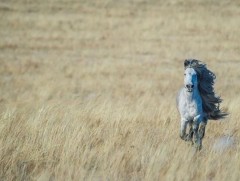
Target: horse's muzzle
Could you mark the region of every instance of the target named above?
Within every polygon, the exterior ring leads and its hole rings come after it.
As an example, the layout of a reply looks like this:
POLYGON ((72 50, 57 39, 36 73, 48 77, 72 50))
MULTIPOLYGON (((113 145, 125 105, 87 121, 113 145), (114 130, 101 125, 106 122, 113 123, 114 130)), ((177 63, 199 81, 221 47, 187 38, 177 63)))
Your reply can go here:
POLYGON ((194 87, 194 85, 192 84, 188 84, 187 83, 186 88, 188 92, 192 92, 194 87))

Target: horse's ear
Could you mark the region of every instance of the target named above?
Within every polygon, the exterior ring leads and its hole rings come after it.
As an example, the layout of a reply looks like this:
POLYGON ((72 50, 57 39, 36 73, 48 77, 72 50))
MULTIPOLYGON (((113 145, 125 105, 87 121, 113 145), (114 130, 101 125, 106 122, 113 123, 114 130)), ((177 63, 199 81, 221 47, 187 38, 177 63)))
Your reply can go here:
POLYGON ((190 62, 187 58, 184 62, 184 66, 185 70, 186 68, 190 63, 190 62))
POLYGON ((191 63, 193 66, 197 66, 199 63, 199 61, 195 59, 193 59, 191 63))

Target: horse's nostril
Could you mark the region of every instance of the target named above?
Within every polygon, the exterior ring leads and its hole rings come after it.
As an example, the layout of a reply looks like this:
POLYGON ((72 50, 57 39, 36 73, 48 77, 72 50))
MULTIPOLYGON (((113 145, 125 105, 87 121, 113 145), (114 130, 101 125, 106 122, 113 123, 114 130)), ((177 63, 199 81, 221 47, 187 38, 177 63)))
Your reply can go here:
POLYGON ((186 87, 189 89, 194 87, 195 86, 191 84, 187 84, 186 87))

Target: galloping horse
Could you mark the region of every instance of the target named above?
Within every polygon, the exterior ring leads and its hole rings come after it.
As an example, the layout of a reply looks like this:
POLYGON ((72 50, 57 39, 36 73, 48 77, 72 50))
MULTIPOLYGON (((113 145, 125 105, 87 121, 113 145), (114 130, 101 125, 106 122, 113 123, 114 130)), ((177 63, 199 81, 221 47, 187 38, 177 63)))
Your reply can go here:
POLYGON ((214 88, 214 80, 216 77, 214 73, 207 69, 206 64, 204 64, 198 60, 194 59, 186 59, 184 62, 184 85, 178 93, 177 98, 177 107, 181 117, 180 136, 183 140, 192 142, 199 151, 202 146, 202 140, 204 136, 205 132, 205 128, 209 119, 216 120, 221 119, 227 116, 228 114, 219 109, 222 100, 220 97, 215 95, 214 88), (190 132, 186 133, 187 127, 189 124, 189 131, 190 132))

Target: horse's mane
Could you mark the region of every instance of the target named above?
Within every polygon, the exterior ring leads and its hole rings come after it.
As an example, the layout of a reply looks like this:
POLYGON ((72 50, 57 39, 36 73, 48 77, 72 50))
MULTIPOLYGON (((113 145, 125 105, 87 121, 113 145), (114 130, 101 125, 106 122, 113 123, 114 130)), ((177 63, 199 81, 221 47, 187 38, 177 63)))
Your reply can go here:
POLYGON ((203 109, 204 113, 206 113, 208 119, 209 119, 217 120, 225 117, 229 114, 220 110, 220 104, 222 101, 221 97, 216 95, 214 91, 214 81, 216 78, 215 74, 207 68, 205 64, 198 60, 194 59, 186 59, 184 63, 185 68, 187 67, 191 67, 197 72, 198 82, 198 88, 200 93, 201 99, 202 97, 203 109))

